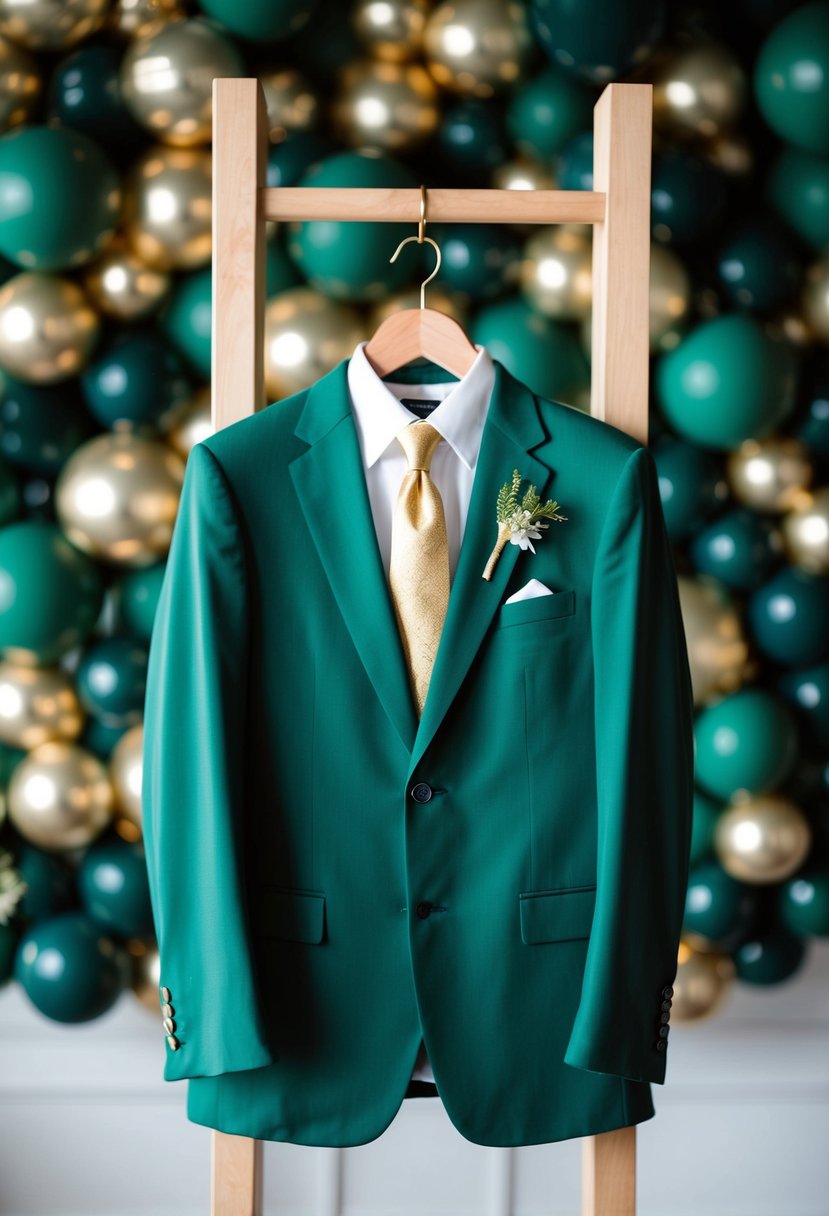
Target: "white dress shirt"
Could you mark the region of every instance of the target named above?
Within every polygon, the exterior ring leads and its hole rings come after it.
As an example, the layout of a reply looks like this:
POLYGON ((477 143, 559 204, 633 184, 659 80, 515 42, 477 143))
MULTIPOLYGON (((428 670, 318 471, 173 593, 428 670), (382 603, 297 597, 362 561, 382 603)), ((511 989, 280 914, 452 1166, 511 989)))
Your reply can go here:
MULTIPOLYGON (((409 462, 395 435, 420 416, 401 403, 401 398, 441 402, 426 415, 428 421, 443 437, 434 454, 429 471, 444 503, 451 579, 454 575, 465 525, 484 424, 494 381, 494 367, 487 348, 476 343, 477 357, 463 377, 434 383, 406 383, 380 378, 364 355, 365 340, 357 344, 348 363, 348 385, 374 524, 387 578, 389 573, 393 508, 409 462)), ((422 1040, 411 1079, 435 1080, 422 1040)))

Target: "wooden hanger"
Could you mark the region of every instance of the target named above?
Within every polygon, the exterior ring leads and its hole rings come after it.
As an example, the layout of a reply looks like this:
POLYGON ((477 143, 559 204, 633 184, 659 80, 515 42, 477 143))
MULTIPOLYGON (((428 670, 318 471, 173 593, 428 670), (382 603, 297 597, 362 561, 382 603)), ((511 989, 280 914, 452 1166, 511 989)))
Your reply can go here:
POLYGON ((470 368, 479 353, 459 323, 448 315, 437 310, 425 307, 425 286, 437 275, 441 262, 440 248, 433 239, 425 235, 426 213, 426 187, 421 185, 421 212, 417 235, 403 238, 389 261, 394 262, 403 246, 410 241, 429 242, 435 247, 437 254, 436 268, 421 285, 420 307, 401 310, 384 319, 364 348, 364 353, 375 372, 382 377, 418 357, 424 357, 462 378, 470 368))

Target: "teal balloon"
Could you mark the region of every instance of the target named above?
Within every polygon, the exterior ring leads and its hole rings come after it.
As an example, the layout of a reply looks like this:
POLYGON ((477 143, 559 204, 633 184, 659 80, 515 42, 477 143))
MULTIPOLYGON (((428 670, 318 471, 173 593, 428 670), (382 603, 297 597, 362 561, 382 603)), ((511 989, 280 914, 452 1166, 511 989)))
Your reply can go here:
POLYGON ((119 606, 121 627, 146 641, 150 639, 167 561, 162 561, 149 567, 133 569, 121 576, 119 606))
POLYGON ((777 681, 777 688, 795 711, 808 741, 823 749, 829 749, 829 663, 825 663, 784 673, 777 681))
POLYGON ((569 73, 596 83, 603 83, 617 78, 647 57, 662 37, 665 26, 665 6, 662 0, 627 0, 623 5, 614 0, 594 0, 588 9, 569 0, 531 0, 530 14, 538 41, 550 60, 569 73))
POLYGON ((728 185, 722 173, 710 163, 682 148, 670 147, 653 156, 651 190, 651 212, 652 234, 655 241, 683 246, 699 241, 716 230, 725 212, 728 199, 728 185))
POLYGON ((135 154, 138 146, 146 141, 146 134, 137 124, 123 102, 120 86, 120 67, 123 51, 111 44, 83 45, 60 61, 52 75, 47 100, 47 114, 52 123, 77 130, 100 143, 116 160, 121 161, 135 154))
POLYGON ((521 297, 513 296, 486 306, 475 315, 468 331, 473 342, 485 345, 490 354, 539 395, 567 402, 584 393, 589 383, 589 368, 582 349, 571 328, 542 316, 521 297))
POLYGON ((18 906, 21 916, 28 921, 40 921, 67 910, 76 902, 75 874, 63 857, 45 852, 28 843, 22 847, 16 858, 16 868, 27 885, 27 889, 18 906))
POLYGON ((141 721, 145 694, 148 648, 141 640, 123 634, 105 637, 92 643, 84 652, 78 664, 75 677, 78 697, 86 710, 110 726, 123 728, 141 721))
POLYGON ((714 859, 692 866, 689 872, 683 918, 683 931, 697 934, 717 943, 722 947, 740 937, 754 913, 755 902, 748 886, 732 877, 714 859))
POLYGON ((502 295, 509 289, 516 286, 522 249, 517 236, 502 225, 476 224, 430 224, 427 231, 439 245, 441 252, 441 264, 438 278, 444 288, 462 295, 467 302, 492 300, 502 295))
POLYGON ((96 717, 88 717, 81 735, 78 741, 81 746, 92 752, 103 761, 107 762, 111 757, 114 749, 123 735, 130 727, 106 722, 96 717))
POLYGON ((23 514, 23 503, 21 489, 13 467, 4 457, 0 456, 0 528, 17 519, 23 514))
POLYGON ((88 411, 76 380, 65 381, 58 387, 33 385, 15 380, 0 370, 0 452, 5 459, 14 465, 51 478, 56 476, 67 459, 75 449, 97 432, 98 428, 88 411))
POLYGON ((44 1016, 62 1023, 80 1023, 95 1019, 110 1009, 128 984, 130 977, 128 957, 124 949, 103 932, 84 912, 71 911, 38 923, 29 929, 20 940, 15 957, 14 972, 29 999, 44 1016))
POLYGON ((718 506, 720 497, 719 487, 723 484, 720 462, 711 454, 670 436, 664 436, 652 445, 652 451, 657 470, 662 509, 669 536, 675 542, 682 541, 692 532, 699 528, 718 506))
POLYGON ((0 138, 0 252, 24 270, 57 271, 73 268, 91 260, 103 247, 116 227, 120 203, 120 189, 117 171, 97 143, 79 131, 41 126, 22 126, 0 138))
POLYGON ((282 39, 306 26, 319 0, 246 0, 242 5, 236 0, 199 0, 200 7, 204 13, 214 18, 233 34, 253 42, 273 42, 282 39))
POLYGON ((13 978, 14 959, 19 939, 19 931, 13 923, 0 923, 0 988, 13 978))
POLYGON ((760 986, 767 986, 780 983, 794 975, 800 968, 806 956, 808 939, 802 938, 780 926, 752 937, 741 945, 733 955, 737 979, 760 986))
MULTIPOLYGON (((365 54, 365 48, 357 34, 353 19, 352 5, 348 4, 318 2, 315 0, 311 19, 306 21, 297 31, 285 39, 279 49, 281 61, 294 67, 316 84, 320 93, 330 93, 332 83, 338 76, 344 64, 357 60, 365 54)), ((280 7, 286 6, 292 0, 276 0, 280 7)), ((303 3, 300 8, 291 5, 298 13, 309 7, 303 3)), ((269 3, 269 0, 257 0, 258 3, 269 3)), ((235 0, 224 0, 229 5, 235 0)))
POLYGON ((94 844, 88 848, 78 868, 78 887, 83 907, 90 918, 103 928, 119 936, 144 939, 153 936, 153 922, 144 849, 141 845, 118 839, 108 839, 94 844))
POLYGON ((317 163, 333 155, 337 150, 337 146, 327 137, 316 132, 294 132, 269 148, 266 172, 266 186, 273 188, 296 185, 303 175, 317 163))
POLYGON ((522 152, 542 158, 553 156, 559 152, 568 139, 583 129, 592 126, 593 94, 582 84, 571 79, 561 70, 554 67, 547 67, 527 83, 517 85, 507 102, 506 113, 507 129, 518 149, 522 152))
POLYGON ((741 221, 740 228, 721 245, 716 255, 716 273, 723 294, 730 304, 757 312, 769 313, 787 303, 800 285, 803 269, 799 246, 780 221, 767 216, 755 216, 741 221))
POLYGON ((822 250, 829 242, 829 157, 811 153, 795 148, 785 147, 780 150, 772 164, 767 178, 766 195, 771 205, 790 228, 816 251, 822 250))
POLYGON ((829 865, 810 864, 782 885, 778 893, 778 913, 781 924, 792 933, 800 937, 808 935, 823 937, 829 936, 829 865))
POLYGON ((486 179, 511 157, 513 149, 506 129, 502 108, 480 99, 462 99, 447 108, 435 137, 435 146, 442 172, 462 182, 479 184, 481 179, 486 179))
POLYGON ((762 46, 754 64, 754 88, 759 109, 774 132, 788 143, 812 152, 829 153, 829 3, 819 0, 815 3, 806 4, 784 18, 768 36, 762 46))
POLYGON ((730 588, 740 591, 749 591, 757 587, 768 577, 780 558, 780 540, 774 520, 744 507, 736 507, 725 511, 695 535, 690 543, 689 555, 696 571, 713 577, 730 588))
POLYGON ((20 760, 28 754, 28 749, 18 748, 5 742, 0 741, 0 786, 7 786, 13 772, 20 760))
POLYGON ((738 791, 757 793, 775 790, 791 771, 798 757, 799 745, 797 726, 792 712, 780 698, 762 688, 741 689, 701 711, 695 722, 696 777, 703 790, 727 802, 738 791))
POLYGON ((15 522, 0 530, 0 650, 9 647, 27 651, 39 665, 55 662, 73 647, 85 641, 92 630, 99 615, 103 599, 103 579, 99 567, 69 541, 57 526, 47 521, 24 520, 15 522))
POLYGON ((762 438, 776 431, 794 409, 798 369, 798 355, 789 344, 766 333, 758 320, 746 315, 732 314, 702 322, 673 350, 662 355, 656 365, 656 393, 661 410, 668 424, 682 437, 705 448, 726 449, 737 447, 745 438, 762 438))
POLYGON ((714 855, 714 834, 717 821, 723 809, 722 804, 699 790, 695 790, 693 800, 692 834, 690 856, 690 864, 694 866, 714 855))
POLYGON ((821 349, 814 351, 805 371, 798 394, 800 401, 798 412, 792 423, 792 433, 808 447, 813 453, 822 457, 829 457, 829 352, 821 349))
POLYGON ((747 618, 754 641, 764 655, 785 666, 803 666, 818 663, 829 655, 829 578, 787 565, 754 591, 748 603, 747 618))
POLYGON ((558 188, 562 190, 593 190, 593 156, 594 148, 593 133, 591 129, 574 135, 563 147, 556 161, 558 188))
POLYGON ((114 427, 116 423, 126 422, 134 426, 157 424, 163 414, 189 400, 193 392, 192 380, 179 354, 154 327, 141 330, 131 330, 121 333, 109 347, 90 364, 81 376, 81 386, 90 412, 106 427, 114 427))
MULTIPOLYGON (((405 246, 394 263, 389 262, 402 238, 417 234, 416 225, 351 221, 312 220, 288 223, 287 251, 311 287, 332 298, 351 301, 376 301, 427 275, 418 273, 425 262, 417 249, 405 246)), ((304 187, 415 187, 419 185, 409 168, 389 156, 347 151, 315 164, 299 183, 304 187)), ((430 254, 429 271, 434 263, 434 249, 427 245, 430 254)))

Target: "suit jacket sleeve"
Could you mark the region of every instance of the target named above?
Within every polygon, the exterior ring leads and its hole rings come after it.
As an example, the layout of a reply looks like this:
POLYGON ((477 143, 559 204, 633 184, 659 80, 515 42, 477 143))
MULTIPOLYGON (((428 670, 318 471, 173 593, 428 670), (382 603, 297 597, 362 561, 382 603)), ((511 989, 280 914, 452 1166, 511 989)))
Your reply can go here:
POLYGON ((650 451, 642 446, 631 453, 614 492, 599 544, 592 588, 592 639, 594 652, 598 835, 596 900, 580 999, 564 1059, 572 1067, 664 1084, 667 1051, 656 1048, 664 993, 675 977, 688 874, 693 800, 693 695, 673 557, 661 507, 655 463, 650 451))
POLYGON ((165 1081, 258 1068, 273 1062, 260 1023, 249 944, 242 859, 245 702, 248 655, 248 591, 243 544, 231 494, 217 457, 202 443, 195 444, 189 455, 150 643, 144 717, 142 800, 144 839, 160 961, 160 986, 169 988, 178 1049, 166 1042, 165 1081))

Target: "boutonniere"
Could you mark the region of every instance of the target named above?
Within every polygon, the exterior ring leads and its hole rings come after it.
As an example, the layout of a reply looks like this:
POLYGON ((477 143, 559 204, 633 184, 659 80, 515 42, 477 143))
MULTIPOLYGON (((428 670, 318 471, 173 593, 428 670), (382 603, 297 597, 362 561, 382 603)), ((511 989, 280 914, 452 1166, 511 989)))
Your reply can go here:
POLYGON ((551 499, 542 504, 535 485, 531 485, 519 503, 518 492, 523 479, 516 468, 513 472, 511 483, 505 483, 499 492, 496 504, 496 517, 498 528, 498 537, 481 576, 486 580, 490 581, 496 564, 507 542, 518 545, 523 550, 528 548, 535 554, 532 539, 539 539, 550 524, 543 520, 566 520, 566 517, 557 513, 558 503, 551 499))

